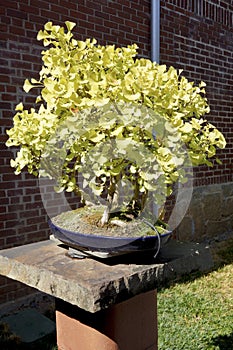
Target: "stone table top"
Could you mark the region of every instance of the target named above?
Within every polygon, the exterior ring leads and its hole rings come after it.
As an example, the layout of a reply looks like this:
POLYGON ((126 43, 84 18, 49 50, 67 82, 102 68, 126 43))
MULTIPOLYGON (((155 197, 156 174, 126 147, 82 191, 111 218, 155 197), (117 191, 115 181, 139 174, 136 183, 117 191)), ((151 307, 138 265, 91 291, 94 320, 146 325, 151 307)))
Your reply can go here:
POLYGON ((13 248, 5 249, 0 251, 0 274, 21 282, 26 284, 48 294, 77 306, 89 312, 95 312, 130 298, 138 294, 155 289, 168 281, 197 270, 203 271, 208 270, 212 267, 212 260, 209 248, 201 244, 193 243, 183 243, 172 240, 162 248, 158 261, 152 262, 145 261, 137 262, 118 261, 102 259, 101 261, 90 258, 80 259, 73 259, 67 256, 65 248, 60 246, 50 240, 29 244, 13 248))

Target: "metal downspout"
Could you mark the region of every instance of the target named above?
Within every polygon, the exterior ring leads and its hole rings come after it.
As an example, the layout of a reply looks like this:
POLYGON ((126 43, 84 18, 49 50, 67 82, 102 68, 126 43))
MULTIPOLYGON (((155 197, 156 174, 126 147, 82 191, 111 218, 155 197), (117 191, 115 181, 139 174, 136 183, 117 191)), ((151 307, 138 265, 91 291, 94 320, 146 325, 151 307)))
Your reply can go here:
POLYGON ((158 63, 159 63, 160 57, 160 0, 151 0, 151 61, 158 63))

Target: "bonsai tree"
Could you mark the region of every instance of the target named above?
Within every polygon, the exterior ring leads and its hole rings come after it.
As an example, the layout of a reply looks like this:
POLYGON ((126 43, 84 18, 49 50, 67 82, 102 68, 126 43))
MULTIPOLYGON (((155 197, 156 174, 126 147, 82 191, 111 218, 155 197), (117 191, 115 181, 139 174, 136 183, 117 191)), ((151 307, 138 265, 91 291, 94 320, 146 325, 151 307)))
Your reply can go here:
POLYGON ((17 175, 26 167, 28 172, 36 176, 46 176, 57 180, 56 190, 79 193, 84 204, 90 191, 95 198, 103 201, 105 208, 99 225, 104 225, 108 222, 112 212, 123 211, 129 217, 139 217, 147 203, 157 202, 159 207, 172 191, 172 185, 178 181, 185 182, 187 178, 187 171, 190 165, 197 166, 203 164, 212 165, 211 159, 216 155, 216 149, 225 147, 226 142, 221 132, 203 117, 210 111, 205 94, 205 83, 201 82, 197 87, 174 68, 157 64, 145 58, 137 58, 137 45, 117 48, 113 45, 101 46, 94 40, 79 41, 74 38, 72 30, 76 24, 66 21, 66 29, 48 22, 38 34, 38 40, 42 40, 46 48, 42 53, 43 66, 37 79, 25 80, 24 89, 28 93, 33 87, 40 88, 40 93, 31 109, 25 109, 22 103, 17 104, 13 127, 7 131, 9 138, 6 142, 7 146, 16 146, 20 148, 15 159, 10 161, 17 175))

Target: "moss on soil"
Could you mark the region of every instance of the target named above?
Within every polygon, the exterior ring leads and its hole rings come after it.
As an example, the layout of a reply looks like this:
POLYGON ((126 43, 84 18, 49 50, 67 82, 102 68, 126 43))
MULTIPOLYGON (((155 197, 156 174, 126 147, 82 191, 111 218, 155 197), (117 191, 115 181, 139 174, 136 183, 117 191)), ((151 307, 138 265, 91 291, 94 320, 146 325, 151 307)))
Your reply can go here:
MULTIPOLYGON (((53 218, 52 221, 55 225, 59 227, 73 232, 77 232, 90 235, 110 236, 113 237, 113 236, 120 237, 120 236, 127 237, 138 236, 155 235, 155 231, 149 227, 146 223, 141 220, 137 219, 124 215, 124 216, 118 213, 115 213, 115 216, 111 214, 111 218, 108 223, 101 227, 100 220, 104 211, 105 207, 101 206, 87 206, 73 210, 64 212, 53 218)), ((161 233, 162 228, 161 227, 160 232, 161 233)))

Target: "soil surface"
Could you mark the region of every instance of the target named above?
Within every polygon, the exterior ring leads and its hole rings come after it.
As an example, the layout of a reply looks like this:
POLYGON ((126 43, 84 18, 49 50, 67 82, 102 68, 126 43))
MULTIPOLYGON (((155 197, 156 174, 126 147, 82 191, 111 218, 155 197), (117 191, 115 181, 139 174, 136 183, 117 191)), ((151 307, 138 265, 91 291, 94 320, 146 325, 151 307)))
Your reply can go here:
POLYGON ((119 214, 116 213, 116 216, 112 216, 108 223, 103 226, 102 227, 100 221, 104 211, 105 207, 101 206, 84 206, 86 207, 79 208, 75 210, 65 212, 60 214, 52 219, 52 221, 55 225, 59 227, 73 232, 77 232, 90 235, 125 237, 153 235, 153 236, 157 234, 149 225, 140 219, 135 219, 131 217, 126 217, 122 218, 119 214))

